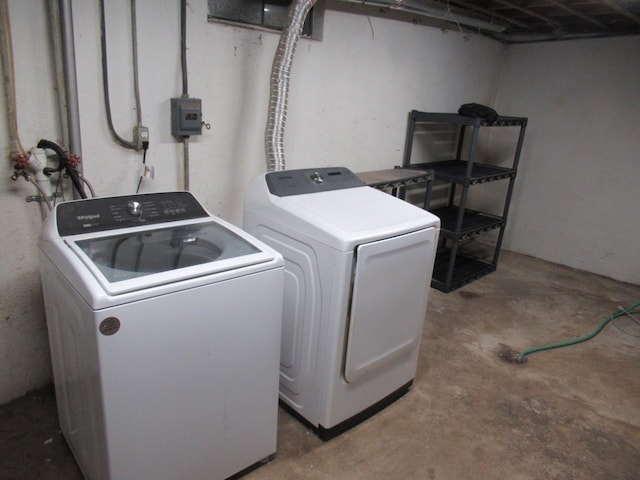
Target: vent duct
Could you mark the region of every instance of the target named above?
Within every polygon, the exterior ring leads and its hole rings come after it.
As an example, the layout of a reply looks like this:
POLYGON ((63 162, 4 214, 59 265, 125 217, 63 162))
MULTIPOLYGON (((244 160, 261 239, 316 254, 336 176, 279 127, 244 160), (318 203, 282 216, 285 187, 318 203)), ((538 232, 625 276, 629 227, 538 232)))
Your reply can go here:
POLYGON ((265 146, 267 161, 267 167, 269 171, 279 171, 285 169, 284 141, 284 130, 286 122, 287 105, 291 65, 298 40, 301 34, 306 16, 316 0, 293 0, 288 12, 288 18, 280 38, 272 66, 270 81, 270 92, 268 116, 265 134, 265 146))

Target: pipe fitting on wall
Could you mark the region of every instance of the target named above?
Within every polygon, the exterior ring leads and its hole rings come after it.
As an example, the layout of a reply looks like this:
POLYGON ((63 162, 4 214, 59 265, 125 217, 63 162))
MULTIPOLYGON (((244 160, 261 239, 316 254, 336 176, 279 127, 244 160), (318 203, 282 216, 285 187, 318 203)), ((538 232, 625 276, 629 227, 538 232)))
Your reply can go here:
POLYGON ((22 170, 28 167, 30 158, 28 155, 20 153, 15 155, 11 158, 11 160, 16 170, 22 170))
POLYGON ((67 166, 68 164, 71 168, 78 169, 81 163, 81 158, 79 155, 71 153, 67 153, 66 157, 67 161, 67 166))

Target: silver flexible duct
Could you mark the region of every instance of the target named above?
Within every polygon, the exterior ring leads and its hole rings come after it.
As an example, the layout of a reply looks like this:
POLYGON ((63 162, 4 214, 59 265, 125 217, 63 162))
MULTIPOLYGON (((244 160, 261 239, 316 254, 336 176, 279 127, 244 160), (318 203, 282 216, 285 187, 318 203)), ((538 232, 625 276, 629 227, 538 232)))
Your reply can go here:
POLYGON ((294 0, 289 9, 288 18, 280 38, 272 66, 270 81, 270 94, 268 115, 265 133, 265 146, 267 161, 267 167, 269 171, 279 171, 285 169, 284 141, 284 130, 286 122, 286 116, 290 74, 291 66, 296 46, 302 30, 306 16, 316 0, 294 0))

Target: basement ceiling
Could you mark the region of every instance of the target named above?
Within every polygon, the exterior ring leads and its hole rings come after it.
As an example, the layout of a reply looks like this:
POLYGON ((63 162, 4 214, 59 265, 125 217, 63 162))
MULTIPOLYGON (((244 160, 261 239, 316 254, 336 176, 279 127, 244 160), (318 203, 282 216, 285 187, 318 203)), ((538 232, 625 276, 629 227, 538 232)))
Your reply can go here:
POLYGON ((450 0, 438 2, 453 10, 505 27, 504 31, 489 33, 493 37, 508 42, 547 40, 556 40, 574 38, 632 35, 640 35, 640 0, 468 0, 450 0))
MULTIPOLYGON (((475 27, 485 34, 507 43, 560 40, 567 39, 635 35, 640 34, 640 0, 440 0, 436 2, 453 15, 446 20, 455 22, 456 14, 465 17, 476 18, 504 28, 503 32, 493 32, 482 27, 475 27)), ((460 24, 465 25, 461 19, 460 24)))
POLYGON ((466 31, 478 32, 506 43, 517 43, 601 37, 640 35, 640 0, 339 0, 338 3, 349 4, 354 8, 360 9, 360 13, 388 15, 401 19, 410 19, 415 22, 426 22, 466 31))

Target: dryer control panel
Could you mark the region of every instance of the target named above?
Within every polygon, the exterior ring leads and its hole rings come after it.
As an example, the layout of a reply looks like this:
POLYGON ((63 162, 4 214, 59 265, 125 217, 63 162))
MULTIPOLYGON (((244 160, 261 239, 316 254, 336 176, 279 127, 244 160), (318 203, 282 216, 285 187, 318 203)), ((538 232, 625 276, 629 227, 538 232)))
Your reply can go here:
POLYGON ((56 218, 58 233, 63 236, 117 229, 143 225, 206 217, 210 216, 190 192, 168 192, 160 193, 141 194, 113 197, 97 198, 67 202, 56 206, 56 218))
POLYGON ((288 170, 268 173, 265 177, 268 188, 270 193, 280 197, 320 192, 364 186, 365 184, 352 172, 348 169, 343 167, 323 167, 325 168, 308 169, 288 170))

